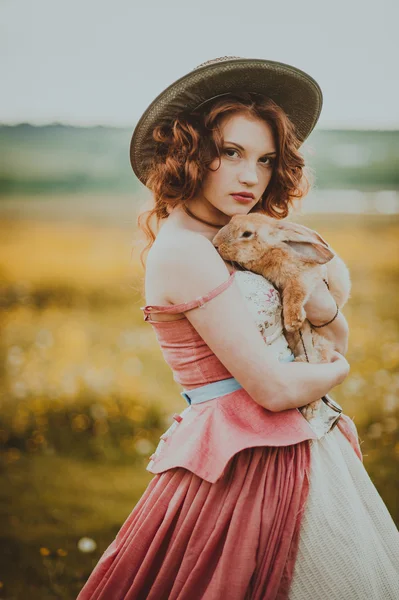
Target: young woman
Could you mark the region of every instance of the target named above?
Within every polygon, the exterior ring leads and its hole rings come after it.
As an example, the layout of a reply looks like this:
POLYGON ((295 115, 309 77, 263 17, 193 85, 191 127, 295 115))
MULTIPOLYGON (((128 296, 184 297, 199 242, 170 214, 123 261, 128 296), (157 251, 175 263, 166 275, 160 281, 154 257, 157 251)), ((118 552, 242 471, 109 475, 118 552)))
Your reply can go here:
POLYGON ((332 362, 325 364, 295 363, 282 331, 281 299, 277 290, 263 277, 222 260, 211 240, 233 215, 259 211, 279 219, 286 217, 295 198, 303 197, 309 188, 299 147, 316 125, 323 101, 319 86, 308 74, 288 65, 263 60, 226 57, 206 62, 170 86, 149 106, 135 129, 131 146, 131 162, 136 175, 154 192, 155 208, 139 217, 139 223, 148 234, 150 249, 147 258, 145 319, 153 326, 162 350, 188 405, 163 435, 147 469, 155 475, 79 594, 78 600, 167 599, 190 600, 256 600, 395 599, 399 597, 399 536, 389 513, 363 467, 356 430, 351 420, 327 404, 316 417, 317 424, 308 422, 298 408, 324 396, 347 377, 349 369, 345 356, 349 327, 324 284, 316 289, 305 306, 309 322, 323 327, 336 349, 332 362), (161 226, 155 237, 148 222, 155 214, 161 226))

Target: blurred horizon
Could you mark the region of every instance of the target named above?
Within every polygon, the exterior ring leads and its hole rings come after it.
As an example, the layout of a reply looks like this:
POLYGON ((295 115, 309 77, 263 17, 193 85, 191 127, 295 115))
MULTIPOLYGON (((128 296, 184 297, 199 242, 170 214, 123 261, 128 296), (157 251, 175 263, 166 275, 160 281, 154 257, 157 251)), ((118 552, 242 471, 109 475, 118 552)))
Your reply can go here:
MULTIPOLYGON (((113 195, 114 222, 132 222, 137 206, 151 197, 149 190, 138 180, 131 168, 129 157, 129 147, 134 126, 126 128, 102 125, 83 127, 61 123, 38 125, 22 123, 15 125, 0 125, 0 209, 3 215, 51 213, 61 218, 80 218, 84 212, 87 219, 110 219, 110 208, 100 197, 113 195), (73 196, 67 207, 62 203, 65 195, 73 196)), ((301 152, 314 180, 310 191, 304 199, 295 203, 295 208, 308 213, 373 213, 394 214, 399 212, 399 130, 386 130, 324 129, 316 127, 301 147, 301 152)))
MULTIPOLYGON (((100 128, 119 129, 124 129, 131 128, 132 133, 137 122, 118 124, 104 121, 100 122, 80 122, 74 119, 70 120, 58 120, 38 120, 0 121, 0 127, 8 127, 29 126, 38 128, 43 127, 59 126, 84 129, 100 128)), ((355 131, 365 131, 376 132, 380 131, 395 132, 399 132, 399 123, 390 127, 370 126, 368 125, 363 127, 341 126, 320 126, 316 125, 315 131, 355 131)))

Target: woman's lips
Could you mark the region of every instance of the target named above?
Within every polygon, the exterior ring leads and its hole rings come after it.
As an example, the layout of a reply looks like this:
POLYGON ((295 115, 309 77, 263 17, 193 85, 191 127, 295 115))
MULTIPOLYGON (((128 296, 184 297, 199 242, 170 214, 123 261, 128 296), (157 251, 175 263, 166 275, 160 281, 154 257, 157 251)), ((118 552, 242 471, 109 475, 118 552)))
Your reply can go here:
POLYGON ((231 194, 234 199, 239 202, 248 203, 249 203, 253 202, 254 198, 249 196, 244 196, 237 194, 231 194))

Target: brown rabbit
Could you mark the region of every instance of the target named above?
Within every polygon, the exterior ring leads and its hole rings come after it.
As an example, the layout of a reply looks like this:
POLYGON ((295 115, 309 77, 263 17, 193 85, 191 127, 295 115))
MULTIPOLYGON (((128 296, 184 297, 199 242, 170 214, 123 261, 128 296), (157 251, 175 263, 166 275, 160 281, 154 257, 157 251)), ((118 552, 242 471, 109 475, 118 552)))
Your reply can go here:
MULTIPOLYGON (((322 333, 312 329, 305 313, 304 306, 318 280, 324 279, 339 308, 343 306, 349 297, 351 285, 349 272, 345 264, 318 233, 302 225, 274 219, 259 213, 253 213, 246 215, 236 215, 217 233, 212 242, 223 259, 233 262, 268 279, 281 292, 283 308, 283 317, 286 339, 297 361, 322 362, 329 362, 333 348, 331 341, 323 337, 322 333)), ((306 419, 311 420, 322 400, 318 400, 307 405, 301 409, 306 419)))
POLYGON ((315 332, 307 321, 304 306, 318 280, 324 279, 339 308, 343 306, 349 297, 351 285, 349 271, 342 260, 318 233, 302 225, 275 219, 259 213, 233 216, 230 222, 219 231, 212 241, 223 259, 231 261, 268 279, 280 292, 282 296, 284 326, 288 343, 298 361, 321 362, 329 362, 333 348, 332 343, 322 336, 322 331, 315 332))

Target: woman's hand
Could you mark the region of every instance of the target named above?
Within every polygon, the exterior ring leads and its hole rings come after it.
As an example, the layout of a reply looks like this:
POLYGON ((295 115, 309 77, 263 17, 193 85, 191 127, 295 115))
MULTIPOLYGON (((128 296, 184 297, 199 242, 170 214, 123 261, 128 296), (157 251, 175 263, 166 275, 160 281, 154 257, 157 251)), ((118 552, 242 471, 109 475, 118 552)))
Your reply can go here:
MULTIPOLYGON (((305 303, 304 308, 309 322, 314 325, 323 325, 331 320, 336 313, 337 309, 336 303, 323 280, 319 280, 307 302, 305 303)), ((347 322, 343 314, 340 311, 337 316, 329 325, 325 325, 322 329, 315 330, 326 338, 331 341, 334 347, 339 353, 344 354, 347 352, 348 344, 349 330, 347 322)))
POLYGON ((317 283, 306 303, 304 305, 304 309, 308 320, 315 325, 322 325, 332 319, 336 312, 336 303, 329 291, 324 281, 321 278, 317 283))
POLYGON ((337 373, 337 381, 336 385, 341 384, 345 379, 349 373, 350 369, 350 365, 344 356, 338 352, 334 350, 330 363, 334 363, 337 370, 336 375, 337 373))

